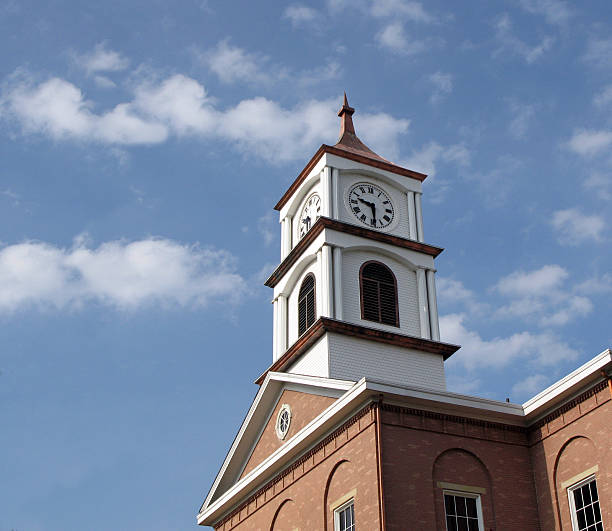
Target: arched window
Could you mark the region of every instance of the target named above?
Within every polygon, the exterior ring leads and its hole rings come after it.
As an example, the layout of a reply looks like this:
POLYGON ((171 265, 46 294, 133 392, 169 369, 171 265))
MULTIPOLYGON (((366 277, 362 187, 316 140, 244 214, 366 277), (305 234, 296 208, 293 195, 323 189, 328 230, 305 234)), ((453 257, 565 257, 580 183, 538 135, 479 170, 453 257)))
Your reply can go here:
POLYGON ((395 277, 391 270, 386 266, 379 262, 370 261, 362 265, 360 273, 361 307, 362 319, 381 323, 394 326, 399 326, 399 322, 397 296, 397 285, 395 277))
POLYGON ((298 302, 298 331, 300 336, 311 326, 313 325, 316 318, 315 289, 315 280, 314 275, 309 274, 303 281, 299 291, 298 302))

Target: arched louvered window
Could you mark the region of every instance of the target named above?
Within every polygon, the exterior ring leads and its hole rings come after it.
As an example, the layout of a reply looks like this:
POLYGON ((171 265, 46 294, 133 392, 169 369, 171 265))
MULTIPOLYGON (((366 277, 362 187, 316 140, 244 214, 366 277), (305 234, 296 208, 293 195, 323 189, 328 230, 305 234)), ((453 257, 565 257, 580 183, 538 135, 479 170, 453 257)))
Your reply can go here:
POLYGON ((298 331, 300 336, 311 326, 313 325, 316 318, 315 283, 315 275, 309 274, 303 281, 299 291, 298 302, 298 331))
POLYGON ((397 283, 394 275, 388 267, 379 262, 370 261, 362 265, 360 272, 361 305, 362 319, 381 323, 394 326, 399 326, 398 306, 397 297, 397 283))

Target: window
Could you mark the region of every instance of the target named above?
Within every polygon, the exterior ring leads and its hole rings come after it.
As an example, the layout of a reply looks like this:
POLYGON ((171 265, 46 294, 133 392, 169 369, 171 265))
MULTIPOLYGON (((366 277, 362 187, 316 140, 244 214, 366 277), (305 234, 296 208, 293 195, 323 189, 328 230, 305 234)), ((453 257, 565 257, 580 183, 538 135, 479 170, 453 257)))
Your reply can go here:
POLYGON ((397 299, 397 287, 395 277, 389 268, 383 264, 378 262, 367 262, 361 267, 360 274, 361 302, 362 318, 363 319, 393 326, 399 326, 398 308, 397 299))
POLYGON ((568 495, 572 519, 572 523, 574 531, 604 531, 595 477, 591 476, 568 489, 568 495))
POLYGON ((462 492, 447 492, 444 492, 444 500, 447 531, 483 531, 482 517, 482 513, 479 495, 462 492))
POLYGON ((334 531, 356 531, 354 511, 354 500, 351 500, 338 508, 334 512, 334 531))
POLYGON ((309 274, 303 281, 299 291, 298 302, 298 333, 300 337, 314 322, 316 317, 315 302, 315 280, 314 275, 309 274))
POLYGON ((291 421, 291 407, 287 404, 283 404, 280 409, 277 417, 276 426, 276 432, 277 436, 280 440, 284 440, 288 433, 291 421))

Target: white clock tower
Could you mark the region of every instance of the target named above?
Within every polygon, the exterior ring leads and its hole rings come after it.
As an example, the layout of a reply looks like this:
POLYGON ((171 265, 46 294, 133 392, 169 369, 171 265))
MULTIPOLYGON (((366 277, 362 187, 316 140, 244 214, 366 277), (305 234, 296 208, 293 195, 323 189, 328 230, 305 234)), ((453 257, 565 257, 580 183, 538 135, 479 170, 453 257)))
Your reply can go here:
POLYGON ((423 174, 393 164, 370 150, 356 135, 352 120, 354 109, 349 106, 345 95, 343 105, 338 114, 341 119, 340 137, 336 146, 322 145, 275 207, 280 213, 281 235, 281 262, 265 284, 274 289, 274 337, 273 364, 257 381, 262 382, 267 372, 273 371, 355 381, 365 377, 390 383, 445 390, 444 361, 460 347, 440 342, 436 297, 434 259, 443 249, 424 243, 421 202, 423 174))

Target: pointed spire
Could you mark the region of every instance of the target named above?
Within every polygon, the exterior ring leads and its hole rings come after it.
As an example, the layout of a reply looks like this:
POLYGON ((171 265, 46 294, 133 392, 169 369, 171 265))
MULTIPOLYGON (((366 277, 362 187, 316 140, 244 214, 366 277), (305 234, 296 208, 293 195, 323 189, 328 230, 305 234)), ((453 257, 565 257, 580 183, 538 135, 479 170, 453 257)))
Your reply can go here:
POLYGON ((339 140, 335 146, 350 152, 387 162, 387 161, 375 153, 369 148, 357 137, 352 119, 355 109, 349 106, 348 100, 345 91, 344 96, 343 104, 337 115, 341 118, 341 123, 339 140))
POLYGON ((352 116, 355 111, 355 109, 349 106, 347 98, 346 92, 344 92, 344 98, 343 105, 338 114, 341 119, 341 125, 339 139, 339 143, 345 133, 355 134, 354 126, 352 120, 352 116))

